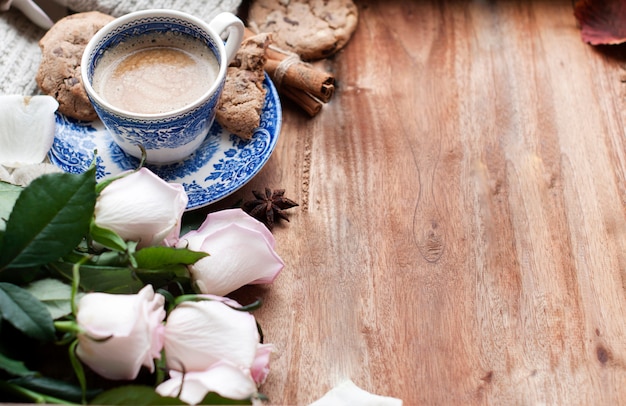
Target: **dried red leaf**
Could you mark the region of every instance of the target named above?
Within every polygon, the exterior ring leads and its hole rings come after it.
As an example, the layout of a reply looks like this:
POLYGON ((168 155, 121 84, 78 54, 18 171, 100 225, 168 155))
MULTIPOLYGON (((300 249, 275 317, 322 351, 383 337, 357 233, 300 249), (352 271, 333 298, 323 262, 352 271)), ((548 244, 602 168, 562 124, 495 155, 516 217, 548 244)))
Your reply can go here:
POLYGON ((626 1, 622 0, 580 0, 575 4, 574 14, 581 27, 581 36, 584 41, 592 45, 609 44, 618 44, 626 42, 626 1))

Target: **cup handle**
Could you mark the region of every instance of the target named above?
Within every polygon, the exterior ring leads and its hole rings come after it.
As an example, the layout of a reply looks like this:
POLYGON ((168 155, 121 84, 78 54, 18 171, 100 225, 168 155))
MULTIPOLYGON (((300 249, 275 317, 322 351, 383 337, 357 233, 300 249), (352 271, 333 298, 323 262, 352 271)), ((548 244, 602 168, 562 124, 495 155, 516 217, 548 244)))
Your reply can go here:
POLYGON ((236 16, 229 12, 222 12, 214 17, 209 24, 209 27, 224 38, 224 34, 227 34, 226 38, 225 47, 227 59, 227 65, 231 62, 240 46, 244 36, 244 23, 236 16))

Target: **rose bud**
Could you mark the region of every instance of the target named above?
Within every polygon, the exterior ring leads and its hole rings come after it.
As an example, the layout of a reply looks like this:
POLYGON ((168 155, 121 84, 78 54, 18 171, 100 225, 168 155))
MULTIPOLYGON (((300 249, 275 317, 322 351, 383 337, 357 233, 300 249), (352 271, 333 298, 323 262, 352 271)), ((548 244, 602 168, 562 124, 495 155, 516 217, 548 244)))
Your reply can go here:
POLYGON ((163 343, 163 321, 166 315, 164 307, 165 298, 160 294, 155 294, 151 285, 147 285, 139 293, 130 295, 99 293, 87 293, 78 302, 77 323, 82 332, 78 334, 78 345, 76 351, 78 358, 98 374, 108 379, 117 380, 130 380, 135 379, 142 365, 154 371, 154 359, 159 359, 163 343))
POLYGON ((218 361, 227 361, 246 370, 250 369, 256 357, 257 348, 260 339, 254 316, 248 312, 236 310, 219 300, 203 300, 195 302, 188 301, 180 304, 171 311, 166 322, 164 332, 164 346, 168 368, 181 371, 204 371, 218 361))
POLYGON ((259 335, 255 319, 250 313, 233 309, 242 306, 234 300, 210 295, 201 295, 205 300, 194 302, 184 302, 176 307, 169 315, 165 326, 164 337, 164 348, 171 379, 165 382, 157 388, 157 392, 164 396, 176 396, 182 387, 181 400, 194 404, 199 402, 210 391, 231 399, 247 399, 257 391, 257 386, 264 381, 269 371, 269 359, 274 345, 259 343, 259 335))
POLYGON ((271 283, 284 267, 284 263, 274 250, 275 242, 273 235, 263 224, 247 214, 242 209, 230 209, 209 214, 199 229, 190 232, 181 237, 176 246, 182 248, 208 253, 209 255, 188 267, 198 290, 203 294, 225 295, 247 284, 258 284, 271 283))
POLYGON ((105 187, 97 199, 95 210, 95 223, 100 227, 112 230, 119 234, 124 240, 139 241, 138 247, 142 247, 158 245, 164 242, 175 242, 179 236, 182 216, 188 203, 188 198, 182 185, 164 181, 145 167, 137 171, 115 180, 105 187))

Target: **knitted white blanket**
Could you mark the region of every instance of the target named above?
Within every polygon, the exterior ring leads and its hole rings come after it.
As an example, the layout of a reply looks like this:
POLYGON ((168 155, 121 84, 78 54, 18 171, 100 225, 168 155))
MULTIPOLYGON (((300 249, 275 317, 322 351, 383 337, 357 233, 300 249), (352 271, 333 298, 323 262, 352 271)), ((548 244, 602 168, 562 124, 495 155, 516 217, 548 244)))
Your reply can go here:
MULTIPOLYGON (((0 95, 5 94, 33 95, 40 93, 35 82, 35 77, 41 58, 41 54, 38 44, 39 40, 46 32, 32 23, 17 9, 2 10, 10 5, 11 0, 0 0, 0 95)), ((54 0, 72 11, 79 12, 96 10, 117 17, 132 11, 154 8, 165 8, 174 9, 186 12, 208 21, 220 12, 227 11, 236 13, 242 0, 90 0, 54 0)))

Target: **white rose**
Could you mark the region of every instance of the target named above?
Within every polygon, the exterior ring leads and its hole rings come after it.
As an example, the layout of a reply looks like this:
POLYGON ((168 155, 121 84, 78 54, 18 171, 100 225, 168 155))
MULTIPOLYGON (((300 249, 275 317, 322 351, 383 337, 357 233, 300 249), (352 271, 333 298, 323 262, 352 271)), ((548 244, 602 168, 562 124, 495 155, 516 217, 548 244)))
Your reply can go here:
POLYGON ((118 179, 107 185, 98 197, 95 208, 95 223, 100 227, 115 231, 125 240, 139 241, 138 247, 152 246, 177 240, 180 230, 182 217, 188 202, 188 198, 182 185, 166 182, 146 168, 141 169, 118 179))
POLYGON ((245 399, 257 392, 257 385, 263 382, 269 371, 269 359, 274 345, 258 343, 260 338, 254 317, 249 312, 234 310, 241 305, 230 299, 208 295, 204 295, 200 297, 211 299, 195 302, 184 302, 176 307, 169 315, 164 329, 164 348, 167 365, 170 370, 170 378, 157 387, 157 392, 163 396, 176 397, 180 392, 180 399, 191 404, 198 404, 210 391, 231 399, 245 399))
POLYGON ((115 380, 132 380, 136 377, 142 365, 154 371, 154 359, 159 359, 163 343, 163 321, 166 315, 164 307, 165 298, 160 294, 155 294, 151 285, 147 285, 139 293, 131 295, 96 293, 89 293, 83 296, 78 303, 77 322, 81 331, 78 335, 78 344, 76 352, 80 360, 101 376, 115 380))
POLYGON ((264 225, 240 209, 230 209, 209 214, 199 229, 190 232, 181 237, 176 246, 210 254, 189 267, 192 278, 199 291, 204 294, 225 295, 247 284, 256 284, 271 283, 284 267, 284 263, 274 250, 275 242, 273 235, 264 225))
POLYGON ((169 314, 164 331, 164 346, 168 368, 180 371, 204 371, 218 361, 225 361, 249 370, 254 362, 260 338, 254 316, 247 312, 236 310, 219 300, 205 300, 196 302, 184 302, 179 305, 169 314))

